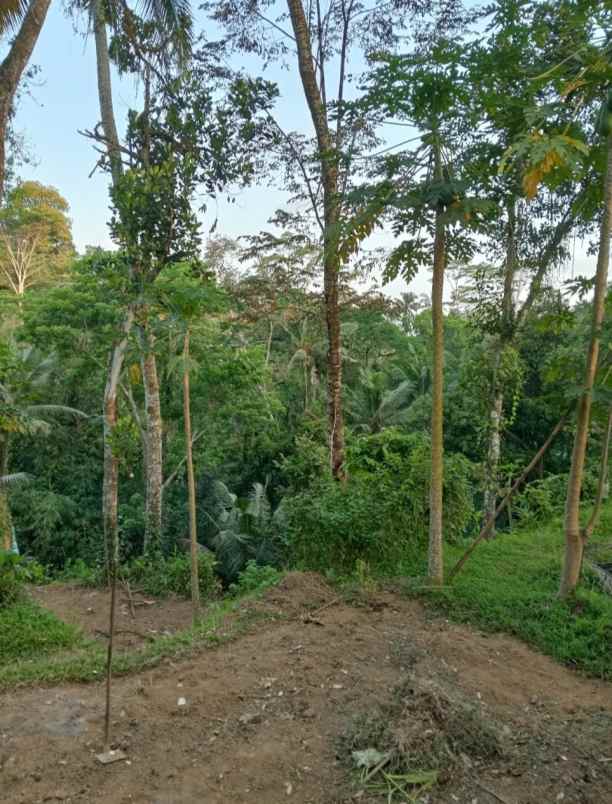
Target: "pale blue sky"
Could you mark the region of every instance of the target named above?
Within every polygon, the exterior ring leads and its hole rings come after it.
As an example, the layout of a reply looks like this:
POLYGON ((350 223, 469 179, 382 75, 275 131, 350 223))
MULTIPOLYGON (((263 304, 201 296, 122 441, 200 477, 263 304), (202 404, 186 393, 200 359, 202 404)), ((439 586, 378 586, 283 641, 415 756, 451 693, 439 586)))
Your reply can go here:
MULTIPOLYGON (((99 119, 93 41, 74 31, 73 21, 65 16, 60 0, 53 0, 48 18, 34 52, 32 62, 40 67, 39 85, 34 87, 32 97, 23 98, 16 117, 16 128, 24 133, 36 160, 35 165, 26 165, 20 172, 23 179, 31 178, 56 187, 70 203, 74 237, 77 248, 82 251, 86 245, 111 246, 107 228, 108 208, 107 176, 98 171, 92 177, 88 177, 97 160, 91 142, 77 132, 81 129, 92 128, 99 119)), ((218 217, 217 233, 233 236, 255 232, 266 226, 267 218, 286 201, 287 193, 268 187, 254 187, 240 193, 232 205, 221 201, 211 205, 203 226, 208 226, 218 217)), ((277 115, 287 129, 310 131, 310 122, 307 115, 297 72, 275 66, 265 76, 278 83, 281 95, 277 105, 277 115)), ((128 108, 134 105, 138 89, 133 81, 121 81, 115 76, 114 88, 115 108, 118 121, 124 121, 128 108)), ((416 292, 429 292, 429 272, 422 272, 409 286, 416 292)), ((586 261, 577 247, 576 272, 590 273, 593 269, 592 260, 586 261)), ((406 289, 406 284, 400 279, 386 289, 394 295, 406 289)), ((239 65, 257 72, 257 61, 241 58, 239 65)), ((391 239, 383 235, 377 241, 389 243, 391 239)), ((85 22, 81 20, 80 29, 85 30, 85 22)), ((200 28, 205 19, 199 18, 200 28)))

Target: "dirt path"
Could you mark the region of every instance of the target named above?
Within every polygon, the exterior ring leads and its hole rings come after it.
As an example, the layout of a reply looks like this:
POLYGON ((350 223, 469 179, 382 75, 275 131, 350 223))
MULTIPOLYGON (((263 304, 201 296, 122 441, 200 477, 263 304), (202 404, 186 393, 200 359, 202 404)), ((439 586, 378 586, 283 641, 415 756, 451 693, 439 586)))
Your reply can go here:
POLYGON ((484 723, 494 719, 503 729, 508 750, 505 756, 473 762, 465 755, 465 768, 421 801, 476 804, 545 804, 549 802, 606 804, 612 800, 612 685, 584 679, 509 638, 483 635, 430 616, 420 605, 386 593, 366 606, 328 605, 309 623, 303 613, 334 600, 334 593, 315 578, 293 574, 256 605, 279 618, 232 642, 180 663, 168 662, 150 672, 116 680, 114 714, 116 740, 128 754, 128 761, 105 767, 97 765, 93 755, 101 748, 103 689, 99 684, 15 691, 0 697, 0 801, 12 804, 49 801, 157 804, 275 804, 295 802, 318 804, 377 801, 350 774, 340 740, 360 713, 385 718, 379 707, 398 699, 397 686, 418 679, 445 686, 469 702, 484 723))

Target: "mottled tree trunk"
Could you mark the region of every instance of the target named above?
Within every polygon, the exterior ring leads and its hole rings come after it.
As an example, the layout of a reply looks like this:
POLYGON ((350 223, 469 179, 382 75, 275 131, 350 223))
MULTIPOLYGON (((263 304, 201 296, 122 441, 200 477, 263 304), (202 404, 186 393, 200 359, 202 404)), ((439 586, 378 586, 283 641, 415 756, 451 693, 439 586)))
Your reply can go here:
MULTIPOLYGON (((504 284, 502 300, 501 331, 495 346, 493 365, 493 374, 491 386, 491 408, 489 418, 489 441, 485 466, 484 499, 484 522, 488 521, 495 514, 499 481, 499 465, 500 461, 504 398, 504 391, 500 379, 500 371, 504 350, 514 337, 513 292, 517 263, 516 205, 513 200, 507 207, 506 255, 504 267, 504 284)), ((494 523, 487 538, 493 538, 495 534, 495 525, 494 523)))
POLYGON ((604 318, 610 253, 610 231, 612 223, 612 133, 607 137, 607 167, 604 182, 604 204, 594 290, 591 337, 587 357, 583 390, 578 406, 572 459, 568 484, 565 515, 565 553, 560 588, 560 597, 566 597, 574 592, 579 580, 582 563, 585 540, 580 528, 580 500, 589 430, 593 387, 597 370, 601 331, 604 318))
POLYGON ((13 102, 19 83, 28 63, 45 21, 51 0, 31 0, 22 22, 5 58, 0 65, 0 200, 4 197, 5 187, 5 144, 13 102))
POLYGON ((342 368, 340 314, 339 309, 339 267, 338 247, 339 201, 337 155, 329 125, 326 107, 317 80, 308 23, 301 0, 287 0, 288 7, 297 47, 299 70, 304 92, 315 130, 322 173, 324 236, 324 294, 328 343, 327 367, 328 371, 328 401, 330 464, 333 477, 341 481, 345 477, 344 460, 344 426, 342 404, 342 368))
POLYGON ((119 463, 115 452, 114 433, 118 416, 118 405, 117 401, 120 377, 128 344, 128 335, 133 323, 133 311, 130 309, 125 317, 121 339, 116 343, 111 353, 104 395, 104 468, 102 502, 107 567, 109 580, 112 578, 113 568, 118 559, 119 549, 118 520, 118 489, 119 463))
POLYGON ((600 461, 600 466, 597 490, 593 508, 591 515, 582 533, 585 543, 591 537, 598 524, 601 513, 603 503, 607 493, 609 453, 610 443, 612 433, 612 409, 608 414, 607 422, 603 440, 600 461))
POLYGON ((141 353, 140 358, 145 400, 146 417, 144 438, 146 443, 145 452, 145 519, 144 552, 158 552, 161 548, 162 526, 163 462, 163 424, 161 411, 159 381, 152 334, 145 327, 140 327, 139 334, 141 353))
MULTIPOLYGON (((8 489, 4 486, 0 486, 0 523, 1 545, 3 550, 8 551, 12 549, 13 526, 8 495, 8 489)), ((0 475, 4 476, 8 475, 8 463, 9 445, 8 436, 4 435, 0 437, 0 475)))
POLYGON ((100 112, 102 125, 113 184, 117 184, 122 172, 120 145, 116 124, 113 105, 111 75, 106 25, 103 0, 93 0, 92 5, 95 43, 96 49, 97 83, 100 112))
POLYGON ((197 538, 196 499, 192 444, 190 400, 190 376, 189 372, 190 340, 190 333, 188 328, 184 339, 183 357, 184 361, 183 381, 184 426, 186 445, 186 459, 188 486, 189 518, 190 549, 191 559, 191 591, 194 623, 199 617, 200 609, 199 571, 198 566, 199 552, 197 538))
MULTIPOLYGON (((444 351, 444 328, 443 299, 444 277, 446 257, 445 242, 445 223, 443 219, 444 207, 440 203, 436 210, 432 288, 433 358, 432 384, 431 441, 431 472, 428 573, 430 583, 441 586, 444 579, 443 550, 443 467, 444 463, 443 430, 444 351)), ((441 172, 441 160, 439 144, 435 145, 436 179, 441 172)))

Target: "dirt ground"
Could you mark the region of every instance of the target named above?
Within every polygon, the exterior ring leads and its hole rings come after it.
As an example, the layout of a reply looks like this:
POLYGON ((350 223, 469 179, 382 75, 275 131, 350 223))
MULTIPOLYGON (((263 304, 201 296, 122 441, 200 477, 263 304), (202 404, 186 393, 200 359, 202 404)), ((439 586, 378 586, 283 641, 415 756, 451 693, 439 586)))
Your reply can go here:
MULTIPOLYGON (((157 600, 149 596, 129 591, 122 585, 119 590, 118 603, 116 610, 116 643, 121 647, 137 647, 160 635, 173 633, 190 626, 192 618, 191 604, 188 600, 174 599, 157 600)), ((106 642, 108 627, 109 593, 106 589, 91 589, 69 584, 57 585, 34 587, 30 593, 40 605, 48 609, 65 622, 78 626, 88 636, 106 642)))
MULTIPOLYGON (((360 714, 385 717, 386 708, 415 679, 442 685, 467 701, 482 721, 498 723, 506 746, 504 754, 475 762, 465 755, 463 770, 417 800, 434 804, 545 804, 549 802, 607 804, 612 801, 612 685, 581 677, 508 637, 485 635, 433 616, 418 603, 384 592, 355 607, 343 603, 316 576, 292 574, 253 606, 276 618, 254 623, 250 632, 179 663, 168 661, 151 671, 115 680, 113 714, 115 742, 125 750, 128 760, 104 767, 96 763, 95 753, 101 749, 104 691, 101 684, 24 689, 0 695, 0 801, 13 804, 35 802, 104 802, 108 804, 250 804, 371 802, 388 800, 373 797, 350 769, 342 739, 360 714)), ((64 592, 46 592, 45 605, 74 622, 94 622, 101 597, 89 597, 89 590, 64 592)), ((156 626, 153 606, 137 608, 137 630, 170 628, 179 625, 177 611, 167 618, 160 603, 156 626)))

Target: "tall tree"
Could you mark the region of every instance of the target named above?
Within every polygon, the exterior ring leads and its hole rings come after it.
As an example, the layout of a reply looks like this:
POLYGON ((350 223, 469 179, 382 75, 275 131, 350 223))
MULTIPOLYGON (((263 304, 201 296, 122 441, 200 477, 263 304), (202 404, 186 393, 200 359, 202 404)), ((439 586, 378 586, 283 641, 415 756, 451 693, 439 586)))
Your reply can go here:
MULTIPOLYGON (((225 26, 237 48, 259 54, 265 59, 296 60, 303 94, 314 131, 314 149, 305 136, 287 131, 276 121, 281 159, 289 184, 296 196, 308 203, 321 232, 323 247, 323 285, 328 346, 327 369, 328 433, 331 474, 338 480, 343 480, 345 451, 342 360, 342 339, 340 323, 340 272, 343 265, 358 250, 359 244, 372 231, 369 227, 353 229, 351 249, 342 248, 342 224, 350 212, 346 192, 358 177, 357 162, 378 139, 367 116, 349 113, 346 102, 349 91, 351 58, 356 54, 394 46, 401 32, 405 32, 435 4, 427 0, 395 0, 391 10, 383 4, 368 5, 358 0, 333 0, 325 4, 319 0, 306 4, 299 0, 275 3, 246 0, 209 0, 204 6, 225 26), (288 32, 284 26, 287 14, 282 9, 287 10, 292 29, 288 32)), ((453 2, 448 15, 453 16, 457 4, 453 2)))
POLYGON ((0 283, 18 297, 22 297, 29 288, 61 276, 66 271, 70 260, 74 253, 71 231, 71 223, 67 216, 69 207, 67 201, 53 187, 46 187, 37 182, 29 181, 18 186, 9 193, 6 205, 0 212, 0 283))
POLYGON ((590 422, 593 388, 598 365, 601 331, 604 319, 610 257, 610 242, 612 226, 612 128, 610 124, 612 116, 612 90, 608 90, 608 96, 603 105, 605 118, 603 134, 607 132, 606 141, 606 170, 604 178, 603 206, 593 302, 591 337, 586 362, 583 388, 578 407, 571 465, 566 499, 565 526, 566 549, 561 579, 560 592, 561 597, 566 597, 573 592, 579 581, 584 549, 589 533, 580 529, 580 501, 590 422))
MULTIPOLYGON (((93 25, 96 54, 99 104, 104 146, 114 188, 118 188, 123 172, 121 148, 114 111, 107 25, 112 23, 116 32, 123 36, 124 51, 128 49, 126 63, 145 72, 145 104, 150 103, 150 65, 137 58, 141 53, 137 40, 142 31, 139 21, 124 3, 107 4, 100 0, 91 0, 89 7, 93 25), (134 45, 139 53, 134 54, 134 45)), ((158 545, 161 537, 163 480, 162 423, 157 366, 151 335, 146 330, 146 314, 140 325, 141 361, 145 392, 145 442, 146 446, 145 463, 146 484, 145 545, 158 545)), ((122 333, 115 344, 109 363, 109 370, 104 399, 105 443, 105 466, 103 490, 105 521, 112 532, 116 530, 118 463, 112 451, 112 434, 117 422, 117 406, 118 386, 130 331, 135 320, 135 308, 127 310, 122 333)), ((158 38, 160 30, 168 39, 167 48, 172 43, 181 43, 180 56, 184 56, 183 45, 188 41, 191 22, 188 3, 178 0, 169 0, 160 4, 149 4, 145 7, 153 24, 154 39, 158 38)), ((134 275, 134 265, 129 268, 134 275)))
POLYGON ((0 201, 5 196, 6 143, 9 121, 12 113, 14 99, 21 79, 25 71, 45 21, 51 0, 4 0, 0 13, 0 36, 16 28, 17 32, 4 59, 0 64, 0 201))

